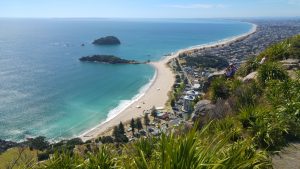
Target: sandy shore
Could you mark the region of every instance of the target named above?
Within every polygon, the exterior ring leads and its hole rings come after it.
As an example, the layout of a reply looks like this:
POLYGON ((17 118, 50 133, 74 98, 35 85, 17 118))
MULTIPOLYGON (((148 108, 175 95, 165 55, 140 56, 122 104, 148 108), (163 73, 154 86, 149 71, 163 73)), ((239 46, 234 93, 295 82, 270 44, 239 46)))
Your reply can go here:
POLYGON ((143 111, 151 109, 153 106, 158 107, 165 107, 165 103, 167 102, 168 98, 168 94, 171 90, 173 85, 175 81, 175 76, 173 72, 167 64, 170 60, 176 57, 181 53, 206 48, 210 48, 222 45, 226 45, 232 43, 236 41, 241 40, 256 32, 257 25, 253 25, 252 29, 249 32, 242 35, 219 41, 214 43, 196 46, 185 49, 180 50, 173 54, 166 57, 159 61, 150 63, 156 70, 156 76, 153 82, 149 88, 142 97, 141 97, 124 110, 120 112, 113 118, 104 122, 92 129, 86 132, 79 137, 84 141, 95 138, 101 134, 109 130, 113 127, 121 122, 125 122, 131 120, 132 118, 143 117, 143 111))

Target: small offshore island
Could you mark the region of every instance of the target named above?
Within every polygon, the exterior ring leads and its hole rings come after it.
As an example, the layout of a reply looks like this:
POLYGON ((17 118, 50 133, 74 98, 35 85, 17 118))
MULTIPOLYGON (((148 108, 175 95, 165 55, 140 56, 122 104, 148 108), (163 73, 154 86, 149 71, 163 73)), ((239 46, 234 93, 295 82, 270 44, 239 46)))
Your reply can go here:
POLYGON ((95 62, 99 63, 116 64, 142 64, 139 62, 134 60, 130 60, 122 59, 118 57, 111 55, 91 55, 93 56, 89 56, 81 57, 79 60, 83 62, 95 62))
POLYGON ((105 36, 107 37, 102 37, 98 39, 94 40, 92 44, 97 45, 120 45, 121 43, 119 39, 117 37, 113 36, 105 36))

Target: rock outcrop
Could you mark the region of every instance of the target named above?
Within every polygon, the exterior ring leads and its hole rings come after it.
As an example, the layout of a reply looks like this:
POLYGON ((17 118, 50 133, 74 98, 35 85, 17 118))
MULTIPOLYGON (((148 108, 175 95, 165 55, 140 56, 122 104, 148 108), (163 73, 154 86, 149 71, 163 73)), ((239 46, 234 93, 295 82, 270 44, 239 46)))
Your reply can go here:
POLYGON ((107 37, 102 37, 93 41, 93 44, 98 45, 118 45, 122 43, 120 41, 117 37, 113 36, 105 36, 107 37))
POLYGON ((15 142, 2 140, 0 138, 0 153, 5 152, 7 149, 18 146, 18 143, 15 142))
POLYGON ((214 108, 215 110, 215 105, 210 102, 212 101, 208 100, 202 100, 198 102, 195 106, 194 114, 192 116, 192 120, 195 121, 201 116, 203 117, 207 115, 208 114, 214 113, 213 112, 214 108))

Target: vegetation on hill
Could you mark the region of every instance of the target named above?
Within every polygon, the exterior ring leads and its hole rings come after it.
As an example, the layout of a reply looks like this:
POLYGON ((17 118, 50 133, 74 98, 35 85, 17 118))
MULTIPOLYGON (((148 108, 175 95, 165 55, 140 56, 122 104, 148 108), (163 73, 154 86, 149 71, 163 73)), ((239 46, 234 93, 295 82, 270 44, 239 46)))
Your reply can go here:
POLYGON ((101 63, 118 64, 138 64, 140 63, 134 60, 130 60, 122 59, 118 57, 111 55, 91 55, 93 56, 89 56, 81 57, 79 60, 83 62, 97 62, 101 63))
POLYGON ((190 66, 201 67, 208 67, 221 69, 227 67, 229 65, 228 61, 224 58, 216 56, 211 55, 199 56, 190 56, 184 53, 183 53, 178 57, 183 58, 184 58, 186 62, 186 65, 190 66))

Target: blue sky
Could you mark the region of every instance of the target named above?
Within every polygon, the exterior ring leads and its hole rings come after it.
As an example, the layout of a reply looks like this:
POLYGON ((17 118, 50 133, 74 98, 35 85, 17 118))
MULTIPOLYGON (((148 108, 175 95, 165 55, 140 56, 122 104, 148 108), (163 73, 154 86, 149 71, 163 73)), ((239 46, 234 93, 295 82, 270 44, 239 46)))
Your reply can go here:
POLYGON ((225 17, 259 17, 300 16, 300 0, 180 0, 102 0, 0 0, 0 17, 100 17, 143 18, 202 18, 225 17))

